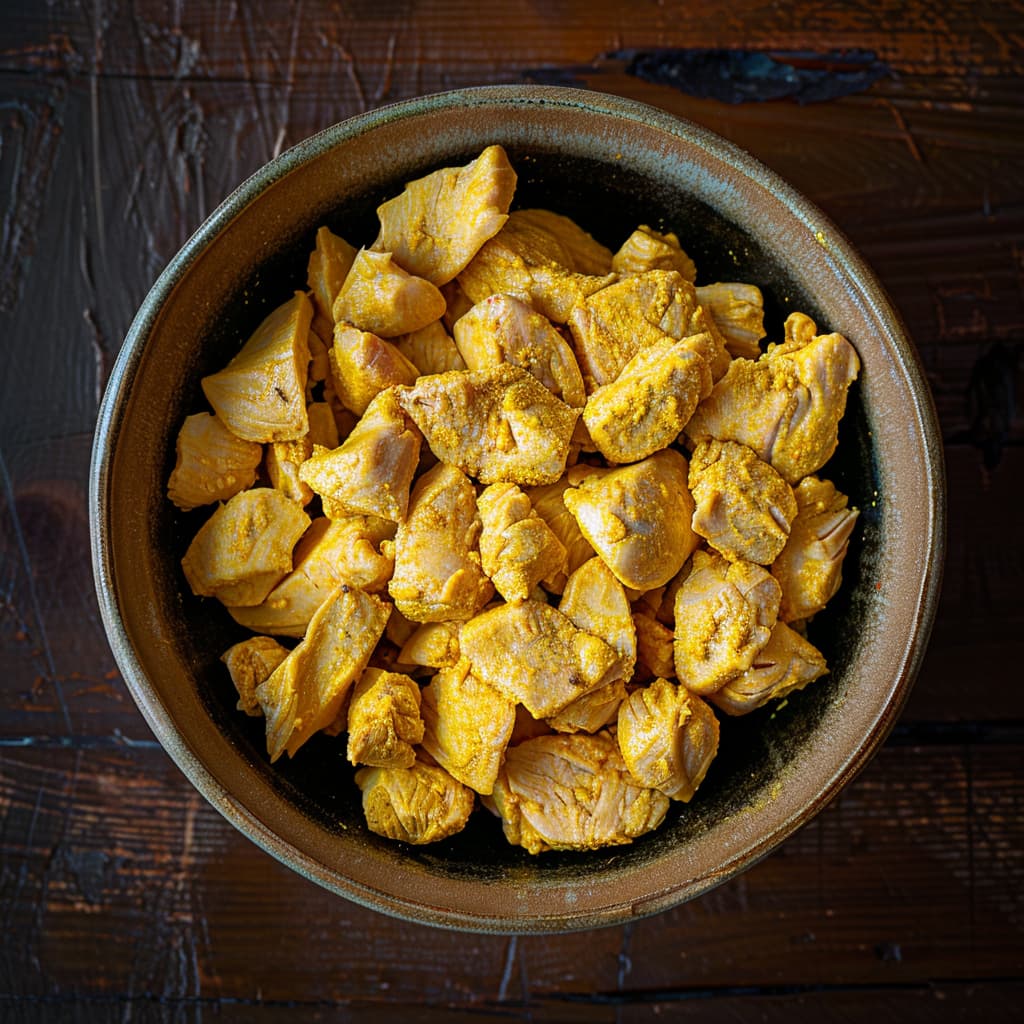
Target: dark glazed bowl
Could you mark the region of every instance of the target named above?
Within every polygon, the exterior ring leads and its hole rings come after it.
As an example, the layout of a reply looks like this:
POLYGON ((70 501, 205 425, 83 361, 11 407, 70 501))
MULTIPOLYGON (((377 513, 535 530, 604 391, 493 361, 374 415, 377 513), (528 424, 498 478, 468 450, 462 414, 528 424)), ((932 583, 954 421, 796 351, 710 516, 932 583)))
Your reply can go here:
POLYGON ((878 282, 833 225, 775 175, 723 139, 653 108, 598 93, 539 87, 494 87, 448 93, 390 106, 334 126, 273 160, 234 192, 185 245, 153 287, 131 327, 106 391, 96 431, 90 491, 95 579, 106 630, 122 673, 152 730, 195 786, 238 829, 290 867, 338 894, 390 914, 448 928, 520 933, 573 930, 622 922, 689 900, 753 864, 823 808, 872 755, 899 714, 923 654, 935 610, 944 546, 944 485, 940 442, 931 400, 912 346, 878 282), (184 416, 203 407, 198 378, 225 364, 267 311, 304 284, 306 255, 322 222, 356 243, 373 240, 376 204, 433 168, 467 162, 490 142, 504 145, 519 175, 516 206, 546 206, 573 217, 614 250, 640 222, 676 231, 699 268, 700 279, 756 282, 765 293, 769 336, 779 338, 785 314, 798 309, 852 340, 863 362, 841 430, 840 450, 825 471, 862 511, 839 596, 812 624, 811 636, 830 661, 832 674, 775 708, 723 723, 721 751, 692 805, 674 804, 663 827, 629 846, 590 853, 531 856, 504 843, 497 820, 478 810, 463 833, 432 847, 410 848, 368 833, 342 745, 318 736, 291 762, 268 766, 260 722, 241 715, 218 654, 242 635, 215 601, 199 601, 187 591, 178 562, 205 512, 180 514, 164 499, 176 434, 184 416))

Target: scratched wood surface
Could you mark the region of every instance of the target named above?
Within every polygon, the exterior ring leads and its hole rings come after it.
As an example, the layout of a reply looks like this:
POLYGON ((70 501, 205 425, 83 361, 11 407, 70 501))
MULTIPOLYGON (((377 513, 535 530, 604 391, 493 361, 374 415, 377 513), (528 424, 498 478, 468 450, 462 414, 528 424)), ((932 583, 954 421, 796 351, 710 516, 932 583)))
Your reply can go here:
POLYGON ((1024 545, 1019 508, 1024 497, 1024 422, 1019 395, 1024 334, 1024 9, 1019 2, 828 4, 510 1, 492 8, 461 2, 100 2, 8 0, 0 14, 0 900, 0 1021, 236 1021, 488 1018, 635 1022, 668 1013, 685 1020, 1013 1020, 1024 996, 1024 545), (947 449, 950 531, 944 590, 931 648, 902 720, 878 756, 826 811, 760 865, 695 902, 633 925, 562 937, 505 938, 458 935, 401 923, 329 896, 272 860, 231 828, 194 791, 153 740, 115 669, 93 598, 85 501, 91 433, 105 379, 135 309, 166 261, 231 188, 275 153, 330 123, 382 103, 455 86, 529 81, 579 85, 637 98, 698 121, 743 146, 816 201, 866 254, 909 324, 934 390, 947 449), (745 103, 702 98, 678 49, 743 49, 816 72, 827 101, 759 100, 768 83, 744 72, 727 83, 745 103))

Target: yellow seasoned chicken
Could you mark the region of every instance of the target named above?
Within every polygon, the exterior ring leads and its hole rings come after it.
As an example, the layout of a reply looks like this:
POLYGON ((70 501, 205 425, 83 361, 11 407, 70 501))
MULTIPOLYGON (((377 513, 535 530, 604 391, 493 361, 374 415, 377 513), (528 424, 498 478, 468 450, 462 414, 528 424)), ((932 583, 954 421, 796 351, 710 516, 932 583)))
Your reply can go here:
POLYGON ((168 498, 179 508, 187 511, 205 504, 227 500, 253 484, 263 454, 261 445, 238 438, 215 416, 208 413, 199 413, 185 418, 176 442, 176 463, 168 482, 168 498))
POLYGON ((256 695, 256 687, 271 675, 290 652, 279 643, 269 636, 255 636, 231 646, 220 657, 226 666, 239 697, 236 708, 252 717, 261 717, 263 713, 256 695))
POLYGON ((420 714, 421 692, 416 682, 406 675, 374 668, 366 668, 352 690, 347 717, 348 738, 347 757, 350 763, 382 767, 411 767, 417 758, 413 746, 423 741, 424 724, 420 714))
POLYGON ((674 635, 672 630, 652 616, 642 612, 634 612, 633 617, 637 647, 637 673, 640 678, 662 677, 670 678, 675 676, 674 651, 674 635))
POLYGON ((401 352, 396 346, 372 333, 358 329, 346 323, 340 323, 335 327, 333 344, 329 352, 329 361, 335 391, 344 406, 358 416, 362 416, 374 397, 390 385, 411 385, 419 375, 418 369, 401 352))
POLYGON ((384 630, 392 606, 377 597, 343 584, 332 592, 314 615, 304 638, 270 676, 256 688, 256 695, 266 715, 267 748, 272 763, 286 751, 292 757, 310 737, 333 722, 347 697, 353 683, 363 671, 384 630))
POLYGON ((665 584, 676 574, 699 543, 690 526, 694 505, 687 484, 687 461, 675 449, 666 449, 640 462, 612 470, 600 469, 593 471, 564 493, 563 502, 578 522, 581 532, 624 586, 643 591, 665 584))
POLYGON ((617 737, 620 750, 631 775, 641 784, 657 790, 673 799, 689 802, 702 781, 718 749, 719 725, 713 711, 703 700, 686 689, 663 678, 657 678, 650 685, 634 691, 619 707, 617 737))
POLYGON ((201 383, 205 396, 224 425, 239 438, 254 442, 285 441, 300 438, 308 432, 305 393, 310 356, 308 338, 313 309, 305 293, 296 292, 294 298, 278 307, 267 316, 239 352, 222 371, 202 378, 201 383))
POLYGON ((736 441, 750 447, 761 459, 771 464, 790 485, 821 468, 836 449, 839 422, 845 410, 847 390, 859 372, 859 360, 851 344, 838 333, 814 337, 814 323, 801 314, 791 314, 786 323, 786 342, 772 346, 756 361, 735 359, 709 396, 701 402, 685 431, 694 443, 711 438, 736 441))
POLYGON ((697 552, 693 558, 693 569, 675 594, 674 653, 677 679, 690 690, 701 695, 710 695, 747 670, 768 642, 778 614, 780 591, 777 581, 762 567, 746 561, 729 562, 720 556, 697 552))
POLYGON ((579 410, 572 409, 556 398, 524 369, 507 364, 481 371, 453 372, 419 378, 411 388, 397 388, 398 402, 423 433, 435 456, 486 484, 505 481, 525 486, 555 482, 562 475, 579 410))
POLYGON ((296 543, 310 524, 310 520, 301 507, 276 490, 269 488, 256 488, 239 493, 217 509, 197 533, 182 560, 182 569, 194 594, 216 597, 226 605, 259 605, 281 579, 292 569, 292 553, 296 543))
POLYGON ((395 541, 395 570, 389 585, 390 594, 399 610, 407 618, 418 623, 469 619, 493 597, 494 587, 483 571, 478 547, 481 528, 474 487, 469 479, 456 467, 441 463, 419 478, 413 490, 406 520, 399 525, 395 541))
POLYGON ((529 488, 526 492, 532 503, 534 510, 546 523, 565 548, 567 556, 566 570, 544 584, 552 593, 559 593, 563 591, 567 576, 595 554, 589 542, 583 535, 574 517, 565 506, 563 496, 570 485, 568 479, 564 476, 553 484, 529 488))
POLYGON ((515 723, 515 703, 471 672, 469 662, 464 658, 456 666, 439 671, 422 693, 422 711, 426 729, 422 743, 424 749, 457 780, 477 792, 486 795, 491 793, 515 723))
POLYGON ((370 830, 387 838, 418 845, 439 841, 463 830, 474 805, 474 792, 458 782, 442 768, 417 762, 407 768, 362 768, 355 775, 355 780, 362 793, 363 810, 370 830))
POLYGON ((619 706, 627 694, 625 681, 620 677, 577 698, 555 715, 548 717, 545 722, 555 731, 561 733, 574 733, 579 732, 594 733, 615 721, 619 706))
MULTIPOLYGON (((459 662, 461 654, 459 646, 459 635, 462 623, 458 621, 422 623, 415 627, 402 642, 397 660, 401 664, 431 668, 452 668, 459 662)), ((398 616, 392 615, 392 621, 398 616)))
POLYGON ((272 442, 267 445, 264 464, 271 486, 280 491, 297 504, 304 506, 312 500, 313 492, 299 477, 299 470, 303 462, 311 456, 313 449, 313 441, 308 432, 304 437, 293 441, 272 442))
POLYGON ((373 249, 393 253, 396 261, 409 272, 440 286, 453 279, 473 257, 484 243, 499 231, 506 221, 517 179, 502 146, 494 145, 488 147, 469 165, 441 169, 407 184, 403 192, 377 208, 381 228, 373 249))
POLYGON ((517 226, 544 234, 547 240, 544 244, 549 257, 576 273, 599 276, 608 275, 612 270, 612 253, 569 217, 547 209, 530 208, 514 211, 511 216, 517 226))
POLYGON ((785 623, 809 618, 824 608, 838 590, 842 580, 842 564, 860 511, 848 507, 848 499, 828 481, 810 475, 799 482, 794 491, 798 509, 786 545, 771 566, 771 572, 780 583, 782 594, 779 617, 785 623))
POLYGON ((510 748, 494 789, 493 802, 501 817, 506 839, 534 854, 550 849, 591 850, 606 846, 625 844, 659 826, 670 804, 667 796, 637 783, 627 769, 615 740, 606 733, 591 735, 580 734, 541 736, 510 748))
POLYGON ((760 289, 753 285, 735 282, 709 284, 696 289, 698 301, 711 316, 725 340, 726 347, 731 356, 756 360, 761 354, 759 342, 765 335, 763 323, 763 297, 760 289))
POLYGON ((453 370, 465 370, 467 366, 453 339, 446 331, 442 320, 437 320, 418 330, 394 339, 395 346, 407 360, 417 368, 417 376, 443 373, 453 370))
POLYGON ((357 253, 357 249, 323 225, 317 231, 315 248, 309 258, 307 270, 307 281, 316 309, 317 318, 333 326, 333 310, 334 302, 351 268, 357 253))
POLYGON ((463 626, 460 636, 460 652, 470 660, 473 673, 516 702, 523 704, 534 717, 545 718, 556 714, 578 697, 615 678, 621 664, 619 653, 602 639, 576 628, 566 616, 547 604, 532 599, 516 604, 503 604, 470 620, 463 626))
POLYGON ((650 270, 669 270, 678 272, 687 282, 694 283, 696 279, 696 268, 692 260, 681 248, 677 235, 671 232, 662 234, 642 224, 626 241, 614 255, 612 261, 612 269, 621 276, 640 274, 650 270))
POLYGON ((797 503, 792 489, 772 467, 744 445, 713 440, 699 443, 691 456, 689 471, 689 487, 695 503, 692 525, 695 532, 706 539, 710 545, 730 560, 742 559, 764 565, 771 564, 784 548, 797 512, 797 503))

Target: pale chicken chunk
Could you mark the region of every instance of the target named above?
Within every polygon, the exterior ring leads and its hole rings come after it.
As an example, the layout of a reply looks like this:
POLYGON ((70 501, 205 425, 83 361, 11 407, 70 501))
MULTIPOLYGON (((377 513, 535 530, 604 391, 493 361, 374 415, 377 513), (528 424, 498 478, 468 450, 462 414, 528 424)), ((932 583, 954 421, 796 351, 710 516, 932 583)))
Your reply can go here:
POLYGON ((607 275, 612 269, 613 254, 607 247, 600 243, 568 216, 543 208, 520 209, 511 214, 517 225, 530 228, 545 233, 549 240, 549 256, 576 273, 591 275, 607 275))
POLYGON ((399 403, 423 433, 437 459, 455 465, 484 484, 506 481, 525 486, 554 483, 563 473, 578 412, 556 398, 524 369, 507 364, 481 371, 452 372, 420 378, 412 387, 397 389, 399 403))
POLYGON ((742 559, 764 565, 771 564, 785 547, 798 507, 792 489, 770 465, 758 458, 752 450, 741 444, 712 440, 699 443, 691 456, 689 471, 689 486, 696 505, 692 521, 693 530, 708 541, 711 546, 731 560, 742 559))
POLYGON ((777 617, 781 593, 777 581, 762 567, 746 561, 729 562, 720 556, 696 552, 693 559, 693 569, 675 594, 674 653, 677 679, 691 691, 701 695, 710 695, 747 670, 768 642, 777 617))
POLYGON ((461 655, 459 644, 459 635, 462 623, 458 621, 419 623, 402 642, 397 661, 402 664, 431 668, 452 668, 459 662, 461 655))
POLYGON ((335 300, 351 268, 357 253, 357 249, 323 225, 317 231, 315 247, 308 260, 307 273, 307 283, 312 294, 318 320, 333 326, 333 309, 335 300))
POLYGON ((675 677, 674 651, 674 634, 672 629, 660 622, 654 617, 643 612, 634 612, 633 617, 637 646, 637 673, 643 671, 646 677, 675 677))
POLYGON ((333 344, 329 351, 329 361, 335 392, 344 406, 358 416, 362 416, 371 402, 381 391, 393 385, 410 385, 420 376, 417 367, 406 358, 396 346, 372 333, 358 329, 346 323, 340 323, 335 327, 333 344))
POLYGON ((469 479, 456 467, 441 463, 420 477, 412 491, 407 519, 398 527, 395 543, 395 570, 389 585, 390 594, 403 615, 412 621, 425 622, 470 619, 493 595, 493 586, 482 569, 478 545, 481 528, 474 487, 469 479))
POLYGON ((696 268, 694 262, 682 249, 677 235, 671 232, 662 234, 645 225, 640 225, 613 256, 612 269, 621 276, 633 275, 652 270, 669 270, 677 272, 686 280, 693 284, 696 279, 696 268))
POLYGON ((186 417, 176 440, 176 463, 168 482, 168 498, 179 508, 187 511, 205 504, 227 500, 254 483, 263 452, 260 445, 237 437, 215 416, 205 412, 186 417))
POLYGON ((229 647, 220 657, 226 666, 239 698, 236 707, 251 717, 261 717, 263 713, 255 692, 258 685, 268 678, 290 652, 270 636, 255 636, 229 647))
POLYGON ((457 780, 480 794, 491 794, 515 721, 515 702, 474 675, 467 660, 463 659, 455 667, 440 670, 421 694, 425 731, 422 743, 424 749, 457 780))
POLYGON ((332 450, 339 446, 339 429, 332 410, 326 401, 311 402, 307 408, 307 412, 309 423, 308 439, 314 444, 332 450))
POLYGON ((421 692, 416 682, 407 675, 374 668, 366 668, 352 690, 347 719, 347 757, 350 763, 382 767, 411 767, 417 758, 413 746, 423 741, 424 724, 420 714, 421 692))
POLYGON ((570 486, 568 479, 564 476, 553 484, 529 488, 527 492, 535 511, 547 524, 566 550, 567 560, 565 571, 556 575, 551 581, 545 581, 545 585, 552 593, 559 593, 563 591, 567 576, 595 554, 594 550, 582 533, 576 520, 565 506, 563 499, 564 494, 570 486))
POLYGON ((586 400, 583 380, 572 349, 548 318, 517 298, 501 294, 489 296, 477 303, 453 325, 454 340, 469 370, 483 370, 506 362, 522 367, 570 407, 582 408, 586 400))
POLYGON ((777 622, 768 642, 755 658, 749 669, 709 696, 709 700, 726 713, 733 716, 745 715, 771 700, 781 698, 804 687, 827 673, 828 669, 825 659, 815 647, 783 622, 777 622))
POLYGON ((299 471, 302 464, 313 454, 313 442, 308 432, 304 437, 293 441, 272 442, 266 446, 264 466, 272 487, 280 491, 297 504, 304 506, 312 500, 313 490, 300 480, 299 471))
POLYGON ((787 320, 787 342, 771 347, 757 362, 737 358, 712 392, 699 406, 685 430, 694 443, 711 438, 736 441, 750 447, 761 459, 771 464, 790 485, 821 468, 836 449, 839 422, 845 410, 847 390, 859 372, 859 358, 850 343, 839 334, 807 337, 815 331, 814 323, 801 314, 792 314, 787 320))
POLYGON ((445 329, 443 320, 438 320, 418 330, 394 339, 394 344, 406 359, 416 367, 418 376, 444 373, 454 370, 466 370, 467 366, 454 341, 445 329))
POLYGON ((484 489, 477 501, 482 527, 479 544, 482 567, 503 599, 512 602, 526 599, 538 584, 564 574, 566 566, 566 551, 562 544, 543 519, 534 512, 529 498, 517 485, 509 483, 495 483, 484 489))
POLYGON ((393 253, 396 261, 409 272, 440 286, 454 278, 476 254, 482 245, 499 231, 506 221, 517 179, 502 146, 491 145, 467 166, 444 168, 407 184, 403 192, 379 206, 380 232, 372 248, 393 253))
POLYGON ((603 640, 575 627, 567 616, 548 605, 534 600, 527 600, 517 604, 505 604, 476 616, 463 626, 460 636, 460 650, 470 661, 474 673, 514 701, 523 704, 534 717, 543 718, 555 715, 575 699, 613 679, 621 664, 619 653, 603 640))
POLYGON ((333 304, 334 323, 346 322, 385 339, 415 331, 440 318, 445 311, 445 301, 439 290, 428 281, 408 273, 393 260, 391 253, 360 249, 333 304))
POLYGON ((257 687, 256 694, 266 716, 267 748, 272 763, 286 751, 292 757, 310 737, 333 722, 347 697, 354 681, 360 676, 384 630, 391 606, 377 597, 343 584, 332 592, 313 616, 304 640, 294 648, 268 679, 257 687))
POLYGON ((240 351, 224 369, 201 379, 203 392, 221 421, 238 437, 253 442, 285 441, 302 437, 308 430, 305 395, 307 374, 310 358, 308 339, 313 307, 305 293, 296 292, 294 298, 278 307, 266 317, 240 351))
POLYGON ((642 591, 663 585, 675 575, 699 543, 690 526, 694 505, 687 484, 687 461, 675 449, 666 449, 640 462, 612 470, 599 469, 590 473, 563 494, 563 500, 590 544, 623 585, 642 591))
POLYGON ((324 512, 333 517, 356 514, 374 515, 395 522, 403 521, 407 513, 410 489, 420 452, 420 433, 400 406, 394 389, 387 389, 376 396, 342 445, 333 451, 315 447, 313 456, 302 465, 299 477, 324 499, 324 512))
POLYGON ((546 719, 547 724, 555 731, 561 733, 574 733, 579 732, 594 733, 615 721, 619 707, 627 693, 625 680, 618 678, 575 699, 558 713, 546 719))
POLYGON ((238 494, 215 511, 197 533, 182 560, 182 569, 194 594, 217 598, 227 605, 258 605, 292 568, 292 553, 296 543, 311 523, 301 507, 273 488, 255 488, 238 494))
POLYGON ((362 793, 363 810, 370 830, 389 839, 420 845, 442 840, 462 830, 474 806, 474 792, 458 782, 442 768, 417 762, 407 768, 362 768, 355 775, 355 780, 362 793))
POLYGON ((736 282, 721 282, 697 287, 697 298, 703 308, 710 313, 715 323, 725 340, 726 347, 731 356, 757 360, 761 353, 759 342, 765 335, 763 323, 763 297, 760 289, 753 285, 736 282))
POLYGON ((510 749, 494 790, 493 803, 500 814, 507 840, 535 854, 549 849, 590 850, 606 846, 625 844, 658 827, 668 810, 669 800, 664 794, 639 785, 628 772, 615 740, 606 733, 540 736, 510 749))

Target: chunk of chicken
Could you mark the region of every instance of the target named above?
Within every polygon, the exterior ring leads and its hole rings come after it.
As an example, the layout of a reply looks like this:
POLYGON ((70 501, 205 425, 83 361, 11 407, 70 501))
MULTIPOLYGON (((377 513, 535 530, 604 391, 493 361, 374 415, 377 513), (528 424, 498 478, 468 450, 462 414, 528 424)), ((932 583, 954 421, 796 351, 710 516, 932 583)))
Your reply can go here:
MULTIPOLYGON (((446 302, 446 310, 442 318, 442 323, 449 333, 453 330, 454 324, 462 316, 471 309, 474 303, 466 294, 457 278, 440 287, 446 302)), ((454 368, 465 368, 463 367, 450 367, 454 368)))
POLYGON ((566 550, 567 560, 565 571, 557 574, 553 579, 545 581, 545 586, 553 593, 562 593, 568 575, 574 572, 586 561, 594 556, 594 550, 582 533, 576 520, 565 506, 563 496, 570 485, 568 479, 564 476, 553 484, 529 488, 526 492, 536 513, 544 520, 566 550))
POLYGON ((792 489, 769 464, 760 460, 752 450, 741 444, 712 440, 699 443, 691 456, 689 471, 689 486, 696 505, 692 521, 693 530, 730 560, 742 559, 764 565, 771 564, 784 548, 797 512, 797 503, 792 489))
POLYGON ((402 664, 433 668, 452 668, 460 661, 459 635, 462 623, 457 621, 420 623, 404 641, 400 649, 398 660, 402 664))
POLYGON ((356 514, 374 515, 394 522, 401 522, 407 514, 410 488, 420 451, 420 434, 400 406, 394 389, 387 389, 376 396, 343 444, 333 451, 315 447, 313 456, 300 467, 300 478, 324 499, 324 512, 333 517, 356 514))
POLYGON ((292 569, 292 550, 311 522, 302 508, 279 492, 269 488, 254 488, 237 494, 216 510, 196 534, 182 561, 183 572, 195 595, 216 597, 227 605, 259 605, 281 579, 292 569))
POLYGON ((658 678, 648 686, 637 690, 624 700, 618 711, 617 739, 625 763, 633 777, 641 784, 657 790, 674 799, 689 803, 705 775, 718 749, 719 725, 713 711, 703 700, 686 689, 663 678, 658 678))
POLYGON ((312 455, 313 443, 308 432, 304 437, 293 441, 273 442, 267 445, 264 463, 267 476, 272 486, 297 504, 304 506, 312 500, 313 492, 299 477, 300 466, 312 455))
POLYGON ((554 731, 561 733, 574 733, 579 732, 594 733, 615 721, 619 706, 626 696, 627 691, 625 681, 620 677, 577 698, 555 715, 549 717, 546 722, 554 731))
POLYGON ((473 674, 468 661, 464 658, 455 667, 439 671, 423 691, 424 749, 457 780, 480 794, 491 794, 515 721, 515 703, 473 674))
POLYGON ((455 780, 442 768, 417 762, 407 768, 364 768, 355 773, 355 780, 362 793, 363 810, 370 830, 389 839, 420 845, 442 840, 462 830, 474 806, 474 793, 455 780))
POLYGON ((506 364, 483 371, 464 371, 421 377, 412 387, 397 389, 399 403, 423 433, 436 458, 456 466, 485 484, 506 481, 524 486, 552 483, 563 473, 578 412, 556 398, 531 375, 519 367, 506 364))
POLYGON ((705 310, 709 312, 724 338, 727 351, 734 357, 757 360, 761 354, 759 342, 765 335, 763 323, 763 297, 760 289, 753 285, 736 282, 710 284, 696 288, 698 301, 705 310))
POLYGON ((782 592, 779 619, 785 622, 806 619, 823 609, 839 589, 842 578, 842 566, 859 512, 856 508, 848 508, 848 499, 828 481, 810 475, 801 480, 794 490, 798 510, 785 547, 772 564, 771 571, 780 584, 782 592))
POLYGON ((310 354, 310 361, 307 373, 306 388, 307 411, 312 398, 312 391, 316 384, 325 381, 329 373, 328 347, 333 337, 333 321, 318 314, 314 318, 307 336, 307 342, 310 354))
POLYGON ((269 636, 255 636, 229 647, 220 657, 226 666, 239 698, 236 708, 251 717, 261 717, 263 713, 256 695, 256 687, 271 675, 290 652, 279 643, 269 636))
POLYGON ((674 634, 672 630, 652 616, 642 612, 634 612, 633 617, 637 647, 637 672, 644 671, 646 676, 671 678, 675 676, 674 648, 674 634))
POLYGON ((406 358, 396 346, 372 333, 360 330, 345 323, 340 323, 335 327, 333 344, 328 353, 335 391, 344 406, 359 416, 363 415, 373 398, 391 385, 410 385, 420 376, 417 367, 406 358))
POLYGON ((794 691, 799 690, 828 672, 826 660, 815 647, 783 622, 777 622, 768 642, 755 658, 750 668, 707 698, 727 714, 734 716, 744 715, 762 706, 771 700, 781 698, 794 691))
POLYGON ((571 407, 582 408, 586 400, 583 380, 572 349, 547 318, 519 299, 501 294, 489 296, 476 304, 453 325, 454 340, 469 370, 483 370, 506 362, 524 368, 557 397, 571 407))
POLYGON ((318 317, 333 325, 333 309, 335 300, 349 272, 357 254, 357 249, 323 225, 317 231, 315 247, 309 258, 307 270, 307 282, 312 295, 318 317))
POLYGON ((510 748, 494 790, 494 803, 501 816, 506 839, 534 854, 550 849, 585 850, 627 843, 659 826, 670 804, 666 795, 639 785, 629 774, 615 740, 605 733, 541 736, 510 748))
POLYGON ((333 316, 335 323, 345 322, 383 338, 389 338, 415 331, 440 318, 445 310, 445 301, 439 290, 428 281, 408 273, 393 260, 391 253, 360 249, 333 305, 333 316))
POLYGON ((308 337, 312 315, 312 304, 304 293, 296 292, 294 298, 278 307, 265 318, 240 351, 222 371, 202 378, 201 385, 205 396, 224 425, 239 438, 254 442, 286 441, 302 437, 308 430, 305 396, 306 380, 310 359, 308 337))
POLYGON ((607 247, 600 243, 568 216, 543 208, 520 209, 511 214, 518 226, 544 233, 547 237, 547 251, 551 258, 576 273, 597 276, 608 275, 612 270, 613 255, 607 247))
POLYGON ((420 477, 413 490, 407 519, 399 525, 395 543, 395 570, 389 585, 390 594, 405 617, 418 623, 470 619, 493 595, 493 586, 481 567, 478 545, 481 527, 473 484, 457 467, 441 463, 420 477))
POLYGON ((307 436, 312 443, 331 450, 338 447, 340 438, 337 423, 329 404, 325 401, 310 403, 307 408, 307 412, 309 423, 309 431, 307 436))
POLYGON ((807 338, 816 329, 812 321, 798 313, 787 318, 787 342, 771 347, 757 362, 737 358, 709 396, 699 406, 685 430, 694 443, 711 438, 736 441, 750 447, 761 459, 771 464, 790 485, 821 468, 836 449, 839 422, 845 410, 848 387, 859 374, 859 358, 850 343, 838 333, 807 338))
POLYGON ((564 492, 563 500, 590 544, 624 585, 641 591, 666 584, 679 570, 699 543, 690 526, 694 505, 687 484, 687 461, 675 449, 665 449, 640 462, 612 470, 598 469, 564 492))
POLYGON ((379 206, 380 232, 372 248, 393 253, 396 261, 408 271, 439 286, 453 279, 476 254, 480 247, 500 230, 506 221, 517 178, 502 147, 492 144, 467 166, 444 168, 407 184, 403 192, 379 206))
POLYGON ((696 279, 696 267, 691 258, 682 250, 677 235, 671 232, 662 234, 645 225, 640 225, 612 257, 612 269, 621 276, 640 274, 650 270, 677 271, 687 282, 694 283, 696 279))
POLYGON ((564 574, 566 566, 565 548, 543 519, 534 512, 529 498, 516 484, 497 483, 489 486, 479 495, 477 503, 482 524, 479 544, 482 567, 502 597, 511 602, 525 600, 540 582, 564 574))
POLYGON ((466 364, 453 339, 446 331, 442 320, 437 320, 421 329, 395 339, 394 344, 398 349, 417 369, 417 376, 445 373, 454 370, 466 370, 466 364))
POLYGON ((253 484, 263 452, 261 445, 238 438, 215 416, 208 413, 199 413, 185 418, 176 442, 176 463, 168 482, 168 498, 179 508, 187 511, 205 504, 227 500, 253 484))
POLYGON ((382 767, 411 767, 417 758, 413 747, 423 740, 424 724, 420 714, 421 694, 418 684, 407 675, 367 667, 353 688, 347 719, 348 734, 347 757, 350 763, 382 767))
POLYGON ((360 676, 384 630, 391 606, 377 597, 343 584, 334 590, 313 616, 304 640, 295 647, 269 678, 257 687, 256 695, 266 715, 267 747, 272 763, 286 751, 292 757, 310 737, 334 721, 354 681, 360 676))
POLYGON ((567 617, 549 605, 531 599, 517 604, 504 604, 471 619, 463 626, 460 636, 460 651, 471 663, 474 674, 526 708, 538 719, 553 716, 578 697, 613 679, 620 669, 620 655, 604 640, 576 628, 567 617))
POLYGON ((675 607, 674 653, 677 677, 690 691, 702 695, 712 694, 749 668, 757 655, 767 644, 776 621, 781 593, 777 581, 760 566, 744 561, 729 562, 720 556, 696 552, 693 559, 693 570, 676 592, 675 607))

